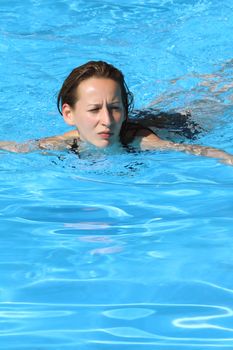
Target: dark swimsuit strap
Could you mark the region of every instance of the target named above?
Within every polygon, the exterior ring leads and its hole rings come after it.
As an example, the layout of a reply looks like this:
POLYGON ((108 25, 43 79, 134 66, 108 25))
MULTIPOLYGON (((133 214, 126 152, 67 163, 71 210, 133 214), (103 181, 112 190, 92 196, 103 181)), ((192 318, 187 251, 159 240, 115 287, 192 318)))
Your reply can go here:
POLYGON ((77 154, 79 153, 79 147, 78 140, 79 139, 75 138, 74 137, 73 142, 70 148, 70 151, 77 154))

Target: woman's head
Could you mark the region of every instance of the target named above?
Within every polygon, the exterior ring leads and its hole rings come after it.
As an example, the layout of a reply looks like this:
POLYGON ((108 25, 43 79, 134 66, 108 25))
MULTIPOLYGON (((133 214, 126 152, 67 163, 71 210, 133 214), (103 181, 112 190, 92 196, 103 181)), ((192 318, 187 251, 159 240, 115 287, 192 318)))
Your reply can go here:
POLYGON ((124 76, 120 70, 114 67, 114 66, 103 61, 90 61, 72 70, 68 77, 66 78, 58 95, 57 102, 57 107, 60 114, 62 114, 62 106, 66 103, 72 107, 73 107, 78 99, 77 89, 80 83, 85 80, 93 77, 111 79, 118 83, 121 90, 121 94, 122 100, 124 106, 126 118, 128 118, 128 113, 132 110, 133 104, 133 94, 129 90, 124 80, 124 76))
POLYGON ((79 133, 80 139, 101 148, 109 146, 119 142, 127 120, 129 111, 132 106, 133 98, 125 83, 123 74, 117 69, 111 65, 101 61, 97 62, 93 61, 73 70, 65 81, 58 96, 58 108, 66 123, 76 127, 79 133))

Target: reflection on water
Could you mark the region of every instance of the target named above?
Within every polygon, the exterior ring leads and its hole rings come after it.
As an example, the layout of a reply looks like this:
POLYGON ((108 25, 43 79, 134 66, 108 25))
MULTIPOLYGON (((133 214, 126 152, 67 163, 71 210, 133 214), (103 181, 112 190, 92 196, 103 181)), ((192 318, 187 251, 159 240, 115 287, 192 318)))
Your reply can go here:
MULTIPOLYGON (((0 318, 4 325, 1 332, 2 345, 8 348, 20 348, 22 343, 26 348, 34 343, 39 343, 41 349, 49 348, 55 345, 82 348, 104 348, 108 345, 124 348, 133 347, 142 348, 153 345, 163 348, 180 346, 186 348, 227 347, 231 348, 233 344, 232 331, 232 318, 233 314, 232 309, 223 306, 195 304, 161 303, 127 303, 119 304, 111 303, 103 304, 31 303, 21 302, 17 303, 1 303, 1 309, 0 318), (225 326, 221 325, 223 320, 225 326)), ((125 292, 129 292, 124 284, 125 292)), ((211 293, 215 291, 210 289, 211 293)))
MULTIPOLYGON (((232 327, 232 282, 231 273, 233 264, 232 253, 232 168, 221 165, 214 161, 199 163, 191 173, 189 159, 178 158, 173 175, 170 167, 169 176, 163 177, 168 169, 167 162, 157 163, 156 155, 151 153, 123 157, 120 168, 136 157, 150 168, 150 174, 142 176, 143 171, 134 172, 134 177, 122 179, 117 174, 106 177, 105 172, 91 175, 91 169, 94 165, 90 162, 86 180, 79 177, 77 168, 73 174, 65 170, 59 173, 45 170, 40 172, 40 177, 26 172, 15 173, 15 179, 21 176, 22 180, 16 190, 12 178, 6 179, 1 188, 1 224, 0 272, 1 278, 0 301, 0 343, 3 348, 14 349, 38 347, 43 350, 51 347, 75 349, 134 348, 157 347, 167 349, 180 348, 202 348, 213 347, 220 349, 233 346, 232 327)), ((117 157, 113 163, 116 169, 120 166, 117 157)))

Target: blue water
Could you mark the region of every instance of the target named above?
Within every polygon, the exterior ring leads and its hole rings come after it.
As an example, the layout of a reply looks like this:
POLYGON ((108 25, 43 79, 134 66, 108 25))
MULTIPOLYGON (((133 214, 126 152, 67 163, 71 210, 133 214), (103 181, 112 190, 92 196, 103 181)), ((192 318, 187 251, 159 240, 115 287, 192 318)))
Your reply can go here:
MULTIPOLYGON (((233 240, 232 236, 233 218, 233 168, 215 160, 174 152, 147 152, 136 154, 97 154, 93 157, 79 158, 72 154, 54 152, 25 154, 14 154, 1 151, 0 159, 0 349, 17 350, 79 349, 84 350, 127 349, 233 349, 233 240)), ((193 143, 219 147, 233 153, 232 131, 233 71, 232 51, 233 1, 174 1, 130 0, 126 2, 109 0, 94 1, 42 0, 2 1, 0 5, 0 104, 1 118, 0 139, 21 141, 61 133, 68 130, 56 110, 56 94, 70 69, 91 59, 107 60, 124 71, 128 85, 135 95, 135 108, 143 108, 151 105, 163 110, 191 110, 193 117, 208 130, 193 143)))

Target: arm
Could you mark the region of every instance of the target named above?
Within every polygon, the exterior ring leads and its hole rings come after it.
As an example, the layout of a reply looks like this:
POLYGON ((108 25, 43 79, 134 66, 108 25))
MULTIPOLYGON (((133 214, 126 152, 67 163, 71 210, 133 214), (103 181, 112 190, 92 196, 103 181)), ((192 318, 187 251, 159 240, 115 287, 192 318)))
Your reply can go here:
MULTIPOLYGON (((15 153, 26 153, 30 152, 32 147, 33 147, 32 142, 30 141, 26 143, 19 143, 12 141, 0 141, 0 150, 3 150, 15 153)), ((37 141, 33 142, 34 143, 37 141)))
POLYGON ((19 143, 12 141, 0 141, 0 150, 5 150, 10 152, 19 153, 29 153, 34 151, 43 150, 64 150, 69 148, 72 144, 74 138, 78 138, 79 136, 77 130, 73 130, 71 131, 66 133, 62 135, 44 138, 37 140, 28 141, 24 143, 19 143))
POLYGON ((143 150, 151 150, 155 149, 164 150, 172 150, 185 152, 190 154, 204 156, 212 158, 220 159, 222 161, 227 164, 233 165, 233 155, 229 154, 222 150, 213 147, 209 147, 197 145, 181 144, 163 140, 147 129, 143 129, 138 132, 137 136, 140 147, 143 150))
POLYGON ((18 153, 29 153, 34 151, 43 150, 61 150, 65 148, 64 145, 64 141, 60 140, 60 138, 55 136, 55 137, 44 138, 44 139, 28 141, 24 143, 19 143, 12 141, 0 141, 0 150, 4 150, 9 152, 18 153))

